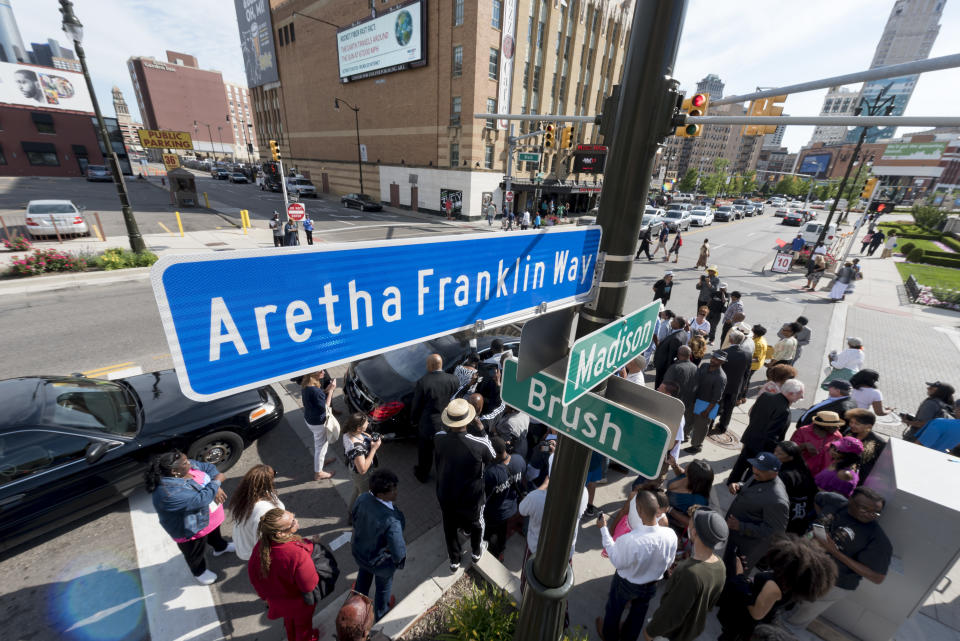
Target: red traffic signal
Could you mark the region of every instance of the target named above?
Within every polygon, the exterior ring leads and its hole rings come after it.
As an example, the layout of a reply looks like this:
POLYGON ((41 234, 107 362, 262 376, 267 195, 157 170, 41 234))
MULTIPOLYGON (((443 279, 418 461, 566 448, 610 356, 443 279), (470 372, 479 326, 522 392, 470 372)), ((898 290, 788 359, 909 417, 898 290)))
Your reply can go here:
POLYGON ((701 93, 697 93, 692 97, 691 102, 693 107, 701 107, 705 104, 707 100, 707 96, 701 93))
POLYGON ((877 211, 880 212, 885 210, 886 206, 884 203, 881 203, 877 205, 877 211))

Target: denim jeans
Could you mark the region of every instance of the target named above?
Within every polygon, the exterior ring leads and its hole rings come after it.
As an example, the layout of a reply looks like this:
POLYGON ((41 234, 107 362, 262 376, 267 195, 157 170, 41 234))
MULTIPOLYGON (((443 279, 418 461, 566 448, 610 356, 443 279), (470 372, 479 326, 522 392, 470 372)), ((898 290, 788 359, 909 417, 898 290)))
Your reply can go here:
POLYGON ((359 593, 367 595, 374 579, 376 585, 374 601, 375 619, 380 620, 388 611, 395 567, 384 567, 373 569, 359 566, 355 586, 355 590, 359 593))
POLYGON ((656 592, 657 580, 641 585, 631 583, 615 572, 612 580, 603 620, 603 636, 606 641, 636 641, 640 636, 645 620, 649 604, 656 592), (630 611, 621 629, 620 620, 627 603, 630 603, 630 611))

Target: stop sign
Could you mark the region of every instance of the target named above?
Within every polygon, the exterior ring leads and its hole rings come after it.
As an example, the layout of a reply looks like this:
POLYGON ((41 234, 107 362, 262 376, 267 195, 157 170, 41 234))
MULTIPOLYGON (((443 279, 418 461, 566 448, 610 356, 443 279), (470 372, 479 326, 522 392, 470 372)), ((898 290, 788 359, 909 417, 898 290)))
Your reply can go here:
POLYGON ((290 203, 287 208, 287 214, 289 219, 293 221, 302 221, 305 216, 305 206, 300 203, 290 203))
POLYGON ((505 201, 509 203, 513 201, 514 196, 514 192, 512 191, 507 191, 505 194, 505 201))

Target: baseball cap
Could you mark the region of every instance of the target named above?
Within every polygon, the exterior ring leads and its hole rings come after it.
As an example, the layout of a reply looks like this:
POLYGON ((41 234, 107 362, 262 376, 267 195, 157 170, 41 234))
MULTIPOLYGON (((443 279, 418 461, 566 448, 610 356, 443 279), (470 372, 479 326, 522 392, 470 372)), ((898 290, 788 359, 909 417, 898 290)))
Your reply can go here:
POLYGON ((748 459, 748 463, 752 466, 762 471, 779 471, 781 467, 781 462, 772 452, 761 452, 756 457, 748 459))
POLYGON ((702 508, 695 511, 693 517, 693 524, 697 535, 704 544, 711 548, 715 548, 722 543, 726 541, 729 535, 729 530, 727 525, 723 518, 716 512, 709 509, 702 508))

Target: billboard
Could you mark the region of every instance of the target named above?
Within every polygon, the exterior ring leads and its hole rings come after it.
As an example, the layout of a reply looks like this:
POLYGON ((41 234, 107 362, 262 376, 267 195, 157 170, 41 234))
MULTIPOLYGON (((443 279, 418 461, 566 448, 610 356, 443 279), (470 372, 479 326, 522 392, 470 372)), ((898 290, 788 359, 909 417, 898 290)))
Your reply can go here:
POLYGON ((813 154, 805 156, 802 161, 797 173, 812 175, 817 178, 821 178, 826 177, 833 154, 827 153, 822 154, 813 154))
POLYGON ((574 161, 573 168, 573 173, 603 173, 607 154, 606 150, 591 152, 578 149, 573 156, 574 161))
POLYGON ((424 0, 413 0, 391 8, 389 12, 373 18, 369 18, 337 31, 337 48, 341 83, 390 73, 426 64, 425 19, 424 0))
POLYGON ((142 129, 137 131, 141 144, 145 148, 174 149, 193 150, 193 145, 192 138, 188 132, 160 130, 150 130, 142 129))
POLYGON ((943 153, 947 145, 947 142, 923 142, 921 143, 892 143, 887 145, 882 157, 883 160, 938 160, 943 153))
POLYGON ((93 113, 94 109, 82 73, 37 66, 7 63, 0 63, 0 103, 64 110, 87 112, 93 113))
POLYGON ((278 74, 269 4, 269 0, 234 0, 248 87, 252 88, 278 81, 278 74))

